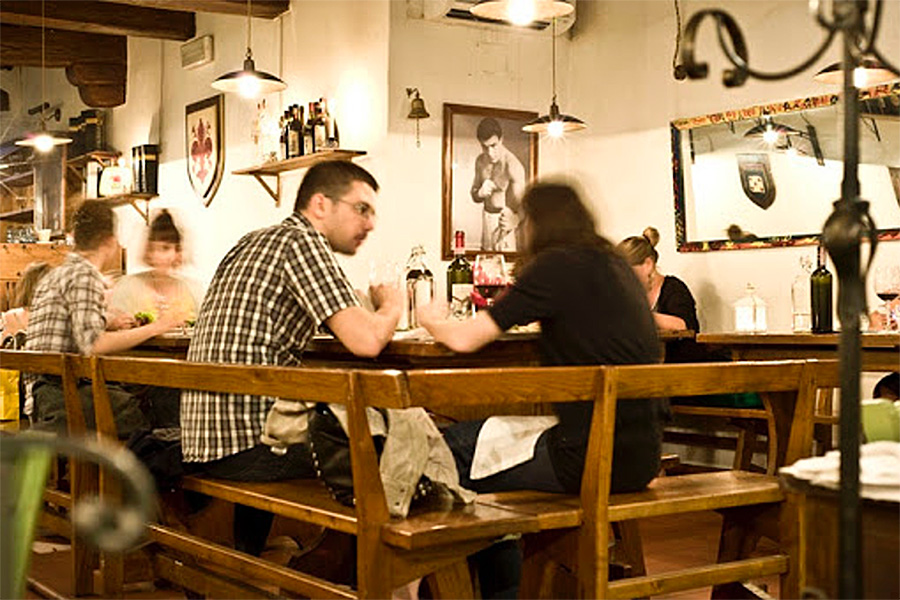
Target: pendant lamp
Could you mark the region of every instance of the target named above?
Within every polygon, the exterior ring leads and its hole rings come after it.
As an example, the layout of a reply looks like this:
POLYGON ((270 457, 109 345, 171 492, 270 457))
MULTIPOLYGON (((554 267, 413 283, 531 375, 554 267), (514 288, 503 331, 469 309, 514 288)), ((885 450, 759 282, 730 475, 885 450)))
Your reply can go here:
POLYGON ((480 18, 502 21, 508 21, 516 25, 526 25, 535 21, 545 21, 569 15, 574 11, 574 6, 570 3, 563 0, 483 0, 470 8, 470 12, 480 18))
POLYGON ((794 128, 774 121, 771 116, 766 116, 765 119, 747 131, 744 135, 745 138, 759 138, 769 145, 774 145, 780 141, 790 137, 801 135, 800 131, 794 128))
POLYGON ((522 130, 529 133, 547 133, 550 137, 560 138, 565 132, 577 131, 586 128, 586 124, 576 117, 561 113, 557 104, 556 83, 556 18, 552 22, 552 99, 549 114, 539 117, 523 126, 522 130))
MULTIPOLYGON (((895 80, 900 78, 900 74, 893 72, 879 60, 871 56, 864 56, 854 69, 853 78, 855 87, 863 88, 895 80)), ((830 65, 820 71, 814 76, 814 80, 820 83, 839 85, 843 83, 843 74, 842 63, 838 62, 830 65)))
POLYGON ((49 152, 56 146, 72 143, 72 141, 69 137, 58 137, 47 131, 46 126, 45 112, 48 105, 46 102, 45 75, 45 37, 44 0, 41 0, 41 95, 40 128, 39 132, 27 135, 25 139, 16 141, 15 144, 21 146, 26 146, 34 148, 37 152, 45 154, 49 152))
POLYGON ((261 71, 256 70, 254 61, 252 57, 251 40, 251 0, 247 0, 247 47, 242 69, 224 74, 218 78, 212 83, 212 87, 221 91, 238 94, 245 98, 254 98, 263 94, 280 91, 286 89, 286 83, 274 75, 261 71))

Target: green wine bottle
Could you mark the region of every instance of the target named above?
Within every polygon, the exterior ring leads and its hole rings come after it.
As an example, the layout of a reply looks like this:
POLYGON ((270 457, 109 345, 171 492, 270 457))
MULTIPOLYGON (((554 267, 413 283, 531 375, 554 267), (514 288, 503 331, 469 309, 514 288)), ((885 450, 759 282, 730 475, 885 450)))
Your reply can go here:
POLYGON ((465 232, 456 230, 454 238, 454 258, 447 270, 447 299, 450 306, 450 314, 453 318, 462 319, 468 318, 472 313, 471 295, 473 288, 473 271, 471 263, 465 257, 465 232))
POLYGON ((832 304, 832 286, 833 278, 831 273, 826 266, 826 249, 820 242, 817 255, 817 268, 810 274, 812 326, 812 333, 831 333, 833 329, 832 315, 833 311, 832 304))

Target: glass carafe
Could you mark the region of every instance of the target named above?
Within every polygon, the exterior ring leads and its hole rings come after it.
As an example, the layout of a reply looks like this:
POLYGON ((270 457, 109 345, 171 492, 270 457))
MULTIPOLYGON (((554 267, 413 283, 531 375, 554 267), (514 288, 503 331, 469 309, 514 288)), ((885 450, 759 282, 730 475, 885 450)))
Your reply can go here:
POLYGON ((428 303, 434 298, 434 283, 433 274, 425 263, 425 248, 421 245, 416 245, 412 250, 406 265, 406 274, 405 278, 406 290, 406 299, 407 327, 411 329, 418 327, 416 311, 417 307, 428 303))

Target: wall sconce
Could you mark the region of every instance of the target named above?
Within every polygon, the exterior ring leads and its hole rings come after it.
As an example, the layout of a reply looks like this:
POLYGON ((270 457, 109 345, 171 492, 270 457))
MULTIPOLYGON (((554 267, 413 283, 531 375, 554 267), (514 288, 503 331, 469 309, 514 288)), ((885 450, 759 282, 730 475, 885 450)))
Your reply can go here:
POLYGON ((523 26, 538 20, 549 20, 566 16, 574 12, 574 5, 564 0, 482 0, 469 9, 471 13, 480 18, 501 21, 508 21, 516 25, 523 26))
POLYGON ((425 107, 424 101, 420 96, 419 90, 416 88, 406 88, 407 96, 411 98, 410 111, 407 118, 416 120, 416 141, 417 147, 420 147, 420 136, 419 121, 424 118, 429 118, 430 116, 425 107))

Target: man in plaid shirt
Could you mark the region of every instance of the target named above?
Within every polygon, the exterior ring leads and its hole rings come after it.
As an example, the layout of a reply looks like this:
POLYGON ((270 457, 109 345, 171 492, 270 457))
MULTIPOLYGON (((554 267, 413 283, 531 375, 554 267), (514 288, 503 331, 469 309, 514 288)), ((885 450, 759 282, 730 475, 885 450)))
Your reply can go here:
MULTIPOLYGON (((187 359, 196 362, 299 366, 302 351, 319 327, 325 324, 354 355, 375 357, 392 337, 401 312, 401 293, 396 286, 376 286, 370 290, 376 310, 372 312, 360 306, 356 293, 337 262, 334 252, 353 256, 374 226, 377 182, 368 171, 349 161, 329 161, 311 167, 301 183, 292 215, 279 224, 246 234, 227 254, 218 267, 199 312, 187 359)), ((275 398, 183 390, 181 413, 184 461, 195 463, 210 476, 241 481, 265 481, 316 476, 307 445, 295 444, 277 453, 259 440, 275 398)), ((256 554, 262 551, 273 515, 236 504, 235 539, 237 549, 256 554)))
MULTIPOLYGON (((106 315, 106 287, 99 269, 118 254, 119 245, 115 233, 114 212, 104 201, 87 200, 74 213, 74 250, 67 255, 63 264, 51 270, 41 281, 32 300, 25 350, 85 354, 106 354, 124 351, 183 323, 185 315, 170 312, 161 314, 153 323, 140 327, 109 331, 106 315)), ((64 398, 59 376, 27 376, 27 383, 31 384, 34 401, 33 421, 36 428, 65 433, 67 425, 64 398)), ((126 439, 137 431, 149 428, 149 423, 134 397, 116 386, 109 386, 110 396, 119 436, 126 439)), ((79 384, 79 393, 88 423, 93 425, 94 417, 90 382, 79 384)))

